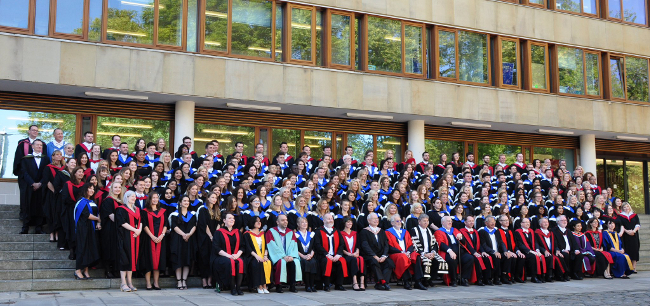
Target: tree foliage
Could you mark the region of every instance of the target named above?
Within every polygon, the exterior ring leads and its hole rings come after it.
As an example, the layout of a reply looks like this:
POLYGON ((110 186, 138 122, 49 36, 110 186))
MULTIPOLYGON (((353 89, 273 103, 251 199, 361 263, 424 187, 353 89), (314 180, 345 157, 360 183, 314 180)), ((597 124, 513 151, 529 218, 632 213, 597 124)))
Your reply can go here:
POLYGON ((648 78, 648 60, 646 59, 631 57, 626 57, 626 67, 625 71, 627 78, 627 98, 630 100, 647 102, 649 89, 648 86, 649 79, 648 78))
POLYGON ((487 39, 487 35, 478 33, 471 32, 459 31, 458 48, 459 57, 458 61, 459 73, 459 79, 463 81, 479 83, 488 83, 488 60, 487 39))

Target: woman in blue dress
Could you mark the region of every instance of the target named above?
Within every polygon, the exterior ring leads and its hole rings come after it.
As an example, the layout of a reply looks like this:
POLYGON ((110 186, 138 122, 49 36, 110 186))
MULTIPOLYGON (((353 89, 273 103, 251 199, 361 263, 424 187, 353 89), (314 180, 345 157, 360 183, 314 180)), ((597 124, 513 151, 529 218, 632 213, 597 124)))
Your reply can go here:
POLYGON ((627 279, 633 272, 632 262, 629 257, 625 252, 623 241, 619 238, 623 235, 615 231, 616 224, 613 220, 609 219, 605 223, 607 230, 603 234, 604 238, 603 242, 604 250, 608 251, 612 256, 614 263, 611 267, 611 273, 613 277, 627 279))

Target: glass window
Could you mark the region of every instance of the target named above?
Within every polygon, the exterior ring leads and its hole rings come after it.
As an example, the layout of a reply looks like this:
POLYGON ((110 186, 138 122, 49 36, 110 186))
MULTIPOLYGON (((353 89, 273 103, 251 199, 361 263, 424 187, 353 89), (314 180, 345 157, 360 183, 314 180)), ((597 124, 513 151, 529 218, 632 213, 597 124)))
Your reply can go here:
POLYGON ((354 40, 355 44, 355 69, 359 70, 360 68, 361 60, 359 55, 360 45, 360 35, 359 37, 360 29, 360 24, 361 22, 359 17, 355 16, 355 36, 354 40))
POLYGON ((232 54, 269 58, 271 57, 272 35, 272 2, 265 0, 232 0, 233 7, 232 12, 232 45, 231 50, 232 54))
POLYGON ((150 0, 134 0, 128 1, 108 0, 107 40, 143 44, 153 44, 154 15, 154 1, 150 0))
POLYGON ((89 12, 88 35, 88 39, 92 41, 101 41, 102 23, 103 0, 90 0, 89 7, 89 12))
POLYGON ((541 45, 531 44, 531 69, 532 89, 547 89, 547 48, 545 45, 541 45))
POLYGON ((351 66, 351 16, 349 15, 331 14, 331 63, 336 65, 351 66))
POLYGON ((283 10, 281 4, 276 4, 275 29, 275 60, 281 62, 282 60, 282 40, 283 18, 283 10))
POLYGON ((195 126, 195 131, 194 148, 198 155, 201 155, 205 153, 205 144, 211 140, 215 140, 219 141, 219 147, 218 152, 224 156, 230 155, 235 152, 235 144, 241 141, 244 145, 244 155, 251 157, 254 151, 255 137, 255 128, 243 126, 233 126, 197 123, 195 126))
POLYGON ((317 10, 316 15, 316 38, 315 36, 316 44, 316 65, 321 66, 322 66, 322 35, 323 37, 322 30, 322 12, 317 10))
POLYGON ((392 136, 377 136, 377 155, 374 160, 379 166, 379 162, 385 157, 385 152, 390 149, 394 151, 394 159, 397 163, 402 161, 401 151, 402 153, 404 150, 401 144, 401 138, 392 136))
POLYGON ((368 70, 372 70, 397 73, 402 73, 402 40, 401 21, 370 16, 368 18, 368 70))
MULTIPOLYGON (((47 36, 49 33, 49 22, 50 0, 36 0, 34 34, 39 35, 47 36)), ((19 0, 24 1, 26 0, 19 0)))
POLYGON ((446 78, 456 78, 456 33, 454 32, 440 30, 438 33, 438 50, 439 76, 446 78))
POLYGON ((419 74, 423 74, 423 44, 422 27, 417 26, 405 25, 405 37, 404 41, 405 45, 405 73, 419 74))
POLYGON ((648 82, 649 82, 648 75, 648 60, 646 59, 631 57, 626 57, 625 63, 626 67, 626 71, 627 99, 629 100, 649 102, 649 98, 648 91, 649 91, 648 82))
POLYGON ((315 159, 320 159, 323 155, 323 147, 332 145, 332 133, 330 132, 308 131, 304 131, 304 145, 308 145, 311 150, 311 157, 315 159))
POLYGON ((513 164, 516 160, 516 155, 519 153, 523 153, 521 146, 513 145, 492 144, 480 143, 478 145, 478 156, 475 156, 475 160, 477 164, 482 165, 483 158, 486 154, 490 156, 490 162, 493 163, 498 162, 500 154, 506 154, 506 164, 513 164))
POLYGON ((291 59, 307 61, 312 61, 312 49, 313 39, 312 35, 313 17, 313 11, 310 9, 292 8, 291 13, 291 59))
POLYGON ((545 4, 545 0, 529 0, 528 3, 531 4, 536 5, 540 5, 545 7, 546 6, 545 4))
POLYGON ((0 26, 12 27, 16 28, 27 29, 29 22, 29 11, 30 1, 18 1, 7 0, 3 1, 0 1, 0 26))
POLYGON ((583 56, 583 51, 579 49, 559 46, 558 49, 559 84, 559 89, 560 93, 565 93, 583 95, 584 93, 584 79, 583 56))
POLYGON ((0 115, 3 119, 0 123, 0 178, 17 178, 13 174, 13 168, 15 153, 19 140, 27 138, 27 131, 31 125, 38 125, 40 133, 38 137, 43 140, 46 144, 53 140, 52 132, 56 128, 62 128, 64 135, 64 140, 71 143, 78 143, 75 136, 76 126, 76 115, 72 114, 47 113, 7 110, 0 110, 0 115))
POLYGON ((183 0, 160 0, 158 7, 159 12, 158 25, 158 39, 157 43, 162 45, 179 46, 179 48, 182 44, 183 14, 183 0))
POLYGON ((343 155, 344 148, 343 145, 343 135, 341 134, 336 134, 336 156, 332 156, 340 159, 343 155))
POLYGON ((533 158, 541 160, 543 164, 545 159, 551 159, 551 164, 553 169, 558 169, 560 162, 563 158, 566 162, 566 169, 572 172, 575 168, 574 155, 574 150, 570 149, 551 148, 535 147, 533 149, 533 158))
POLYGON ((488 60, 487 35, 478 33, 471 32, 459 31, 459 40, 458 44, 459 60, 458 59, 459 79, 462 81, 477 83, 488 83, 488 60))
POLYGON ((587 94, 596 96, 600 95, 600 84, 599 61, 599 55, 594 53, 589 53, 585 53, 586 68, 587 94))
POLYGON ((205 12, 204 49, 223 52, 227 52, 228 29, 228 0, 207 0, 205 4, 205 12))
POLYGON ((626 160, 625 163, 626 172, 625 170, 626 178, 625 178, 627 193, 627 202, 629 202, 634 212, 640 214, 646 214, 645 205, 645 189, 644 185, 643 162, 626 160))
POLYGON ((198 12, 199 8, 198 4, 198 0, 188 0, 187 26, 186 48, 188 52, 198 52, 198 36, 199 28, 198 17, 199 13, 198 12))
POLYGON ((56 0, 56 19, 55 32, 58 33, 81 35, 83 34, 84 0, 56 0))
POLYGON ((591 14, 596 15, 598 14, 598 7, 597 0, 583 0, 583 12, 587 14, 591 14))
POLYGON ((561 10, 574 12, 579 13, 581 12, 580 4, 581 0, 556 0, 556 9, 561 10))
POLYGON ((515 86, 519 86, 518 62, 518 41, 506 40, 504 38, 501 42, 501 59, 502 84, 505 85, 515 86))
MULTIPOLYGON (((133 149, 137 140, 141 138, 144 139, 146 143, 155 141, 160 138, 164 139, 169 145, 170 121, 123 118, 107 117, 97 116, 97 134, 94 140, 103 148, 101 149, 112 147, 112 136, 120 134, 122 142, 129 144, 129 148, 133 149)), ((175 150, 168 147, 168 150, 176 151, 175 150)))
POLYGON ((288 146, 288 153, 296 158, 298 154, 302 151, 300 139, 300 130, 282 129, 272 129, 272 142, 271 151, 269 154, 269 159, 272 159, 280 150, 280 145, 282 142, 286 142, 288 146))
POLYGON ((464 143, 461 141, 451 141, 443 140, 425 139, 425 151, 429 152, 431 161, 435 164, 438 164, 440 161, 440 157, 443 153, 447 155, 447 162, 450 162, 452 159, 452 154, 456 152, 460 154, 462 160, 464 156, 463 152, 464 150, 464 143))
POLYGON ((608 14, 610 18, 619 19, 628 22, 640 24, 646 24, 646 13, 645 0, 608 0, 608 7, 609 11, 608 14))
MULTIPOLYGON (((357 161, 362 162, 364 157, 364 153, 368 150, 374 150, 373 135, 357 134, 347 134, 347 146, 351 146, 353 149, 353 153, 352 158, 357 161)), ((341 155, 337 158, 341 159, 343 155, 341 155)), ((346 148, 342 148, 344 153, 346 148)))
POLYGON ((623 76, 624 70, 623 68, 624 64, 622 58, 618 58, 612 57, 610 60, 610 78, 611 94, 613 98, 625 99, 625 95, 624 74, 623 76))

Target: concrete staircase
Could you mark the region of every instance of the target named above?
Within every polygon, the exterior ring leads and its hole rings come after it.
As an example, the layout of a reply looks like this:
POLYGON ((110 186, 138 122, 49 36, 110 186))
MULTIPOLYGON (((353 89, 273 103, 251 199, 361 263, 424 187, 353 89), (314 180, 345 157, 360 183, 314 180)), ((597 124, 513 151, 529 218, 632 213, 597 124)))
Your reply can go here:
MULTIPOLYGON (((49 235, 19 234, 22 224, 19 220, 19 207, 15 205, 0 205, 0 247, 0 292, 17 291, 43 291, 66 290, 95 289, 119 289, 120 279, 105 279, 103 269, 89 269, 91 280, 75 280, 73 275, 76 262, 68 259, 69 251, 58 250, 55 243, 49 242, 49 235)), ((161 278, 159 283, 161 287, 170 288, 176 288, 175 278, 161 278)), ((201 287, 201 280, 196 277, 190 277, 187 282, 189 287, 201 287)), ((135 287, 145 290, 145 282, 143 278, 133 279, 135 287)))
POLYGON ((650 215, 644 215, 639 215, 641 225, 641 229, 639 230, 640 236, 640 259, 636 266, 637 271, 650 271, 650 215))

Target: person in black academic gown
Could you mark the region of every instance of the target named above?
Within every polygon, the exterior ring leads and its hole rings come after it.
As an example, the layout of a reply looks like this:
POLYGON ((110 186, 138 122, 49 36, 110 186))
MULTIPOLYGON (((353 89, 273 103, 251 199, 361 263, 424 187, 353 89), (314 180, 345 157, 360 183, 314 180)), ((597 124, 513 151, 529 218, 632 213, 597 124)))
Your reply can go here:
POLYGON ((83 185, 84 171, 82 167, 77 167, 72 170, 70 179, 64 186, 61 192, 62 194, 62 206, 61 215, 62 223, 65 233, 65 238, 67 241, 70 251, 69 260, 75 260, 75 234, 73 212, 75 206, 78 199, 78 194, 80 189, 83 185))
POLYGON ((32 145, 33 152, 23 157, 21 161, 21 170, 18 177, 25 187, 23 195, 25 201, 21 201, 21 216, 23 223, 21 234, 27 234, 30 225, 36 226, 35 234, 44 234, 41 228, 44 219, 43 210, 44 184, 46 183, 44 173, 49 163, 49 158, 43 154, 44 142, 39 139, 35 139, 32 145))
POLYGON ((388 253, 389 247, 385 231, 381 230, 379 227, 379 219, 377 213, 370 213, 367 218, 368 224, 369 226, 360 231, 360 236, 359 240, 361 244, 360 250, 368 269, 375 274, 376 283, 375 285, 375 289, 380 290, 391 290, 388 282, 395 266, 394 262, 388 257, 388 253))
POLYGON ((51 157, 52 161, 47 167, 43 174, 44 178, 44 186, 43 188, 45 193, 43 207, 44 205, 44 214, 46 219, 46 223, 49 225, 50 231, 50 242, 57 242, 57 229, 56 225, 58 222, 60 212, 58 210, 57 199, 60 189, 55 189, 54 183, 55 185, 56 176, 64 169, 65 165, 63 161, 63 157, 62 152, 57 150, 52 153, 51 157))
POLYGON ((122 191, 121 183, 117 182, 113 182, 109 188, 109 194, 102 202, 100 206, 100 217, 102 226, 102 230, 100 232, 100 238, 102 249, 102 259, 105 271, 105 276, 108 278, 113 278, 117 276, 118 269, 118 265, 117 261, 118 257, 118 247, 117 228, 115 215, 116 211, 121 204, 122 200, 120 196, 122 191))
POLYGON ((314 285, 318 270, 318 262, 315 256, 314 247, 314 243, 311 242, 314 237, 314 232, 308 230, 308 220, 304 217, 298 217, 297 221, 297 229, 294 235, 296 236, 301 268, 303 275, 303 279, 306 288, 306 292, 318 292, 314 285))
POLYGON ((214 276, 218 276, 217 279, 220 286, 231 289, 231 295, 243 295, 241 288, 241 284, 245 270, 245 265, 242 256, 245 248, 238 229, 234 227, 235 221, 235 217, 232 213, 228 213, 223 217, 224 226, 217 231, 213 238, 211 258, 211 265, 214 276))
POLYGON ((140 242, 140 236, 142 232, 142 226, 140 210, 135 204, 136 200, 136 194, 132 191, 127 191, 123 198, 123 205, 117 208, 115 214, 116 225, 118 230, 118 262, 121 278, 121 284, 120 289, 125 292, 129 292, 138 290, 132 285, 132 273, 137 270, 140 242))
POLYGON ((98 217, 99 210, 96 204, 91 200, 95 192, 95 188, 91 183, 86 183, 81 189, 79 195, 79 199, 74 209, 74 215, 76 234, 77 257, 76 262, 75 279, 90 279, 87 269, 100 261, 99 244, 97 239, 96 230, 101 230, 100 220, 98 217))
POLYGON ((212 278, 212 274, 210 268, 210 255, 213 236, 220 225, 221 221, 221 214, 219 206, 219 188, 214 188, 216 192, 212 192, 207 195, 206 200, 198 209, 196 213, 197 225, 197 240, 198 252, 197 261, 200 275, 202 279, 204 289, 208 289, 213 287, 212 278))
POLYGON ((190 203, 189 196, 183 195, 179 197, 178 211, 172 213, 169 218, 171 231, 171 238, 170 243, 172 267, 175 271, 178 284, 176 289, 183 290, 187 289, 186 281, 190 271, 190 268, 196 259, 197 247, 196 237, 194 234, 196 230, 197 221, 194 212, 188 210, 190 203))
POLYGON ((69 249, 63 224, 63 211, 64 207, 63 198, 63 189, 67 186, 67 182, 71 180, 71 174, 76 166, 76 159, 71 158, 66 160, 65 165, 63 170, 57 173, 53 182, 53 186, 55 191, 54 208, 53 214, 55 214, 53 223, 51 226, 51 230, 56 231, 57 247, 61 250, 69 249))
POLYGON ((22 171, 22 159, 33 152, 32 146, 32 142, 38 137, 39 131, 38 126, 34 125, 30 125, 28 132, 28 138, 22 139, 18 142, 14 158, 13 169, 13 174, 19 178, 18 182, 20 193, 20 218, 22 219, 25 212, 23 211, 24 203, 26 198, 25 193, 28 189, 24 181, 20 180, 20 176, 22 171))
POLYGON ((146 286, 147 290, 161 290, 158 282, 161 269, 165 271, 166 265, 166 241, 165 237, 167 232, 168 225, 165 216, 165 209, 160 207, 160 195, 153 190, 148 197, 145 210, 141 210, 141 218, 145 233, 141 245, 142 252, 139 263, 140 271, 145 273, 146 286), (153 288, 151 282, 151 274, 153 274, 153 288))

